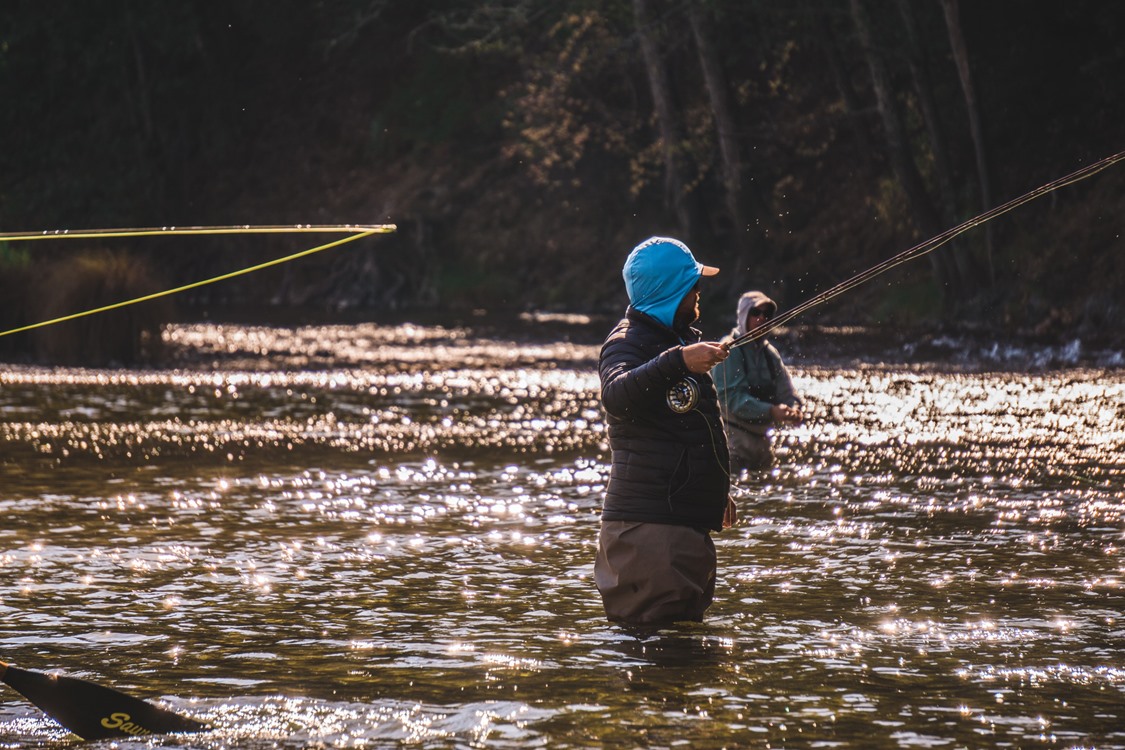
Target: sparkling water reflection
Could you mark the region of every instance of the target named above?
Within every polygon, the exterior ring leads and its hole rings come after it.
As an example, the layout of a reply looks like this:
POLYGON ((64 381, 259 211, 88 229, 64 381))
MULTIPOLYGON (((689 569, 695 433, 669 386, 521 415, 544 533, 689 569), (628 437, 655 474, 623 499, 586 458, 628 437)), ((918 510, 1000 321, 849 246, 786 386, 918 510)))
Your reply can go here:
MULTIPOLYGON (((30 668, 62 670, 166 703, 216 726, 204 736, 155 740, 167 747, 591 747, 614 743, 629 747, 1125 747, 1122 560, 1125 463, 1125 373, 1117 369, 973 372, 932 365, 795 366, 797 385, 810 398, 813 420, 780 436, 778 468, 738 479, 740 524, 718 536, 721 585, 709 621, 640 640, 605 623, 590 574, 608 458, 597 399, 596 345, 483 336, 466 329, 361 326, 279 329, 200 325, 167 332, 181 359, 178 369, 140 372, 0 367, 0 657, 30 668)), ((0 741, 13 748, 67 745, 64 732, 8 690, 0 707, 0 741)))

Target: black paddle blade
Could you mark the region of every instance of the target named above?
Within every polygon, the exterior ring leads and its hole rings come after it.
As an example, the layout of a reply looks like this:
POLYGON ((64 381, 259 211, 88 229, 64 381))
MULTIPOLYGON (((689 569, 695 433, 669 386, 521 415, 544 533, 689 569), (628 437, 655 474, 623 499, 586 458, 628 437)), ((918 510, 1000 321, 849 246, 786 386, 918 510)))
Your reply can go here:
POLYGON ((0 678, 68 730, 86 740, 143 736, 153 734, 200 732, 209 729, 207 725, 107 687, 77 678, 47 674, 13 667, 0 662, 0 678))

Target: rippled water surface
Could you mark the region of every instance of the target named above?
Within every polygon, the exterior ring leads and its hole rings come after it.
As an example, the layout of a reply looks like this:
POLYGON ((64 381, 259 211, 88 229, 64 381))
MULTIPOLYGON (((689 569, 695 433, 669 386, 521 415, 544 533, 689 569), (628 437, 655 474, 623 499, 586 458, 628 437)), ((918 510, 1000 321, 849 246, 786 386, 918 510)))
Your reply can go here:
MULTIPOLYGON (((1120 368, 978 371, 941 364, 828 365, 809 356, 792 361, 797 386, 810 400, 811 421, 780 436, 779 465, 770 473, 738 477, 739 525, 717 536, 720 588, 707 622, 638 639, 604 622, 591 574, 608 454, 597 398, 596 349, 589 336, 529 340, 454 328, 351 326, 286 329, 199 325, 167 332, 178 365, 162 371, 103 371, 0 366, 0 658, 28 668, 63 671, 162 702, 214 725, 205 735, 114 744, 198 748, 427 747, 1125 748, 1125 518, 1125 371, 1120 368)), ((0 695, 0 742, 10 748, 63 746, 75 740, 6 687, 0 695)))

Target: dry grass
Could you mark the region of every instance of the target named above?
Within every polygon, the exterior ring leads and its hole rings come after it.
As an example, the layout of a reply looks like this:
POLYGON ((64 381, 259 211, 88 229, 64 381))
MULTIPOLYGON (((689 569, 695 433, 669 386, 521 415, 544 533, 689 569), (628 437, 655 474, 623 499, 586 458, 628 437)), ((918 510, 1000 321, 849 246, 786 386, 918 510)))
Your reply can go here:
MULTIPOLYGON (((41 363, 86 366, 138 366, 157 364, 161 355, 161 326, 172 317, 171 303, 162 298, 37 329, 30 334, 34 358, 41 363)), ((27 305, 31 318, 37 321, 48 320, 132 299, 159 291, 164 287, 149 260, 123 251, 90 250, 54 262, 46 273, 37 278, 36 288, 30 291, 27 305)))

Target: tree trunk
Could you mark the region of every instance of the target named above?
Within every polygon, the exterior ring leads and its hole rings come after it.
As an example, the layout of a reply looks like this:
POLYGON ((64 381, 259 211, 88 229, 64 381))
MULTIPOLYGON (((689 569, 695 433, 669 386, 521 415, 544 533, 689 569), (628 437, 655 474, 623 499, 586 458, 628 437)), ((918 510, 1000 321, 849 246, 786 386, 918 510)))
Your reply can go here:
MULTIPOLYGON (((935 236, 941 232, 941 223, 909 148, 904 126, 894 101, 890 78, 884 62, 873 47, 870 25, 861 0, 850 0, 851 11, 872 78, 873 87, 886 136, 887 153, 894 173, 905 193, 919 229, 927 236, 935 236)), ((957 280, 946 254, 938 250, 929 255, 944 303, 952 302, 951 293, 957 280)))
MULTIPOLYGON (((993 208, 982 123, 976 99, 967 50, 960 25, 958 0, 941 0, 953 55, 960 79, 964 95, 975 153, 981 197, 982 212, 993 208)), ((993 264, 993 251, 994 243, 991 223, 985 223, 985 233, 988 271, 990 284, 995 283, 995 270, 993 264)))
POLYGON ((941 199, 941 214, 946 223, 952 225, 957 215, 953 187, 952 174, 946 149, 944 133, 937 112, 937 107, 932 94, 932 88, 917 30, 917 23, 910 0, 896 0, 904 24, 907 47, 906 59, 913 79, 920 109, 934 158, 935 180, 941 199))
POLYGON ((691 221, 686 199, 686 191, 680 152, 682 141, 676 122, 669 81, 660 53, 648 6, 648 0, 633 0, 634 17, 651 94, 665 162, 665 202, 674 212, 681 232, 686 236, 691 237, 691 221))
POLYGON ((721 161, 721 173, 727 213, 733 228, 732 239, 737 250, 745 247, 748 228, 742 214, 742 165, 731 98, 720 60, 713 43, 714 36, 708 16, 698 0, 690 2, 688 13, 713 116, 721 161))
POLYGON ((125 84, 125 94, 130 99, 137 126, 140 158, 151 164, 161 165, 154 171, 154 179, 151 185, 158 207, 166 205, 166 176, 170 171, 164 168, 165 155, 160 147, 160 134, 154 124, 154 119, 150 84, 146 60, 141 47, 137 26, 139 22, 127 5, 123 26, 128 36, 133 59, 135 76, 125 84))
MULTIPOLYGON (((934 161, 935 181, 940 199, 940 214, 946 229, 960 223, 946 138, 933 93, 933 89, 913 7, 910 0, 898 0, 899 11, 905 28, 907 44, 907 61, 914 83, 922 116, 934 161)), ((957 270, 958 279, 967 295, 974 294, 977 281, 980 277, 979 270, 964 242, 955 239, 950 246, 950 253, 957 270)))
POLYGON ((857 148, 865 163, 870 165, 873 149, 861 116, 863 109, 860 99, 853 85, 837 39, 831 25, 827 14, 821 14, 820 19, 820 29, 823 41, 823 47, 828 60, 828 66, 833 76, 838 91, 844 103, 845 113, 857 148))

